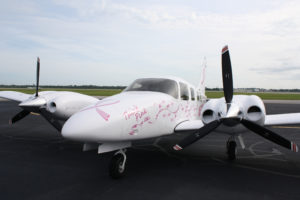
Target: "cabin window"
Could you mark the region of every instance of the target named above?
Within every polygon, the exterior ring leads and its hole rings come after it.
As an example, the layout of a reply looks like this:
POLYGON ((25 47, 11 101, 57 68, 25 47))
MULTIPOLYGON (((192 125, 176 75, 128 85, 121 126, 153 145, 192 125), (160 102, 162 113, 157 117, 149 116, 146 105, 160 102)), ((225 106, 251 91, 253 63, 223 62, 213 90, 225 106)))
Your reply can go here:
POLYGON ((141 78, 143 79, 138 79, 134 81, 131 85, 127 87, 124 91, 146 91, 159 92, 164 93, 170 95, 175 98, 178 99, 178 87, 177 82, 174 81, 174 80, 158 78, 141 78))
POLYGON ((200 101, 200 95, 198 91, 197 94, 197 101, 200 101))
POLYGON ((189 95, 188 86, 185 84, 180 82, 179 85, 180 83, 180 92, 181 100, 189 100, 189 95))
POLYGON ((195 98, 195 93, 193 88, 190 88, 191 94, 191 100, 193 100, 194 102, 195 98))

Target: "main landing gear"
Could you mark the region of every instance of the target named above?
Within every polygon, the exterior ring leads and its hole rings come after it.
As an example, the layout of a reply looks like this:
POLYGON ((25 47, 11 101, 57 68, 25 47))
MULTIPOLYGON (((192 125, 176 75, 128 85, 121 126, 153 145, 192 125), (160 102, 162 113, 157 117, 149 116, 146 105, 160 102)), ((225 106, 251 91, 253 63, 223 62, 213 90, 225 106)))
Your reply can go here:
POLYGON ((232 161, 236 159, 237 150, 236 146, 237 148, 236 140, 235 142, 234 138, 231 137, 227 142, 227 152, 228 158, 231 162, 232 161))
POLYGON ((126 149, 121 149, 115 153, 111 160, 109 167, 109 172, 110 176, 114 179, 118 179, 123 177, 125 173, 126 157, 126 153, 125 155, 126 149))

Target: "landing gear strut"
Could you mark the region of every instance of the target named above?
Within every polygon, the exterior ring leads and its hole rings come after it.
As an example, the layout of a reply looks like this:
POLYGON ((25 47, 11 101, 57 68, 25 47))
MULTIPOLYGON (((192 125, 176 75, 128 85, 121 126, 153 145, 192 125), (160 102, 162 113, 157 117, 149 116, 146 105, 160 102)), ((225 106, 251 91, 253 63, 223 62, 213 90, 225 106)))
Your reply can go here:
POLYGON ((122 149, 118 151, 117 151, 112 158, 109 167, 109 172, 110 176, 114 179, 118 179, 124 176, 125 172, 126 156, 125 151, 126 153, 126 149, 122 149))
POLYGON ((230 140, 230 138, 227 142, 227 149, 228 159, 232 161, 236 159, 237 149, 236 147, 237 145, 235 141, 236 140, 230 140))

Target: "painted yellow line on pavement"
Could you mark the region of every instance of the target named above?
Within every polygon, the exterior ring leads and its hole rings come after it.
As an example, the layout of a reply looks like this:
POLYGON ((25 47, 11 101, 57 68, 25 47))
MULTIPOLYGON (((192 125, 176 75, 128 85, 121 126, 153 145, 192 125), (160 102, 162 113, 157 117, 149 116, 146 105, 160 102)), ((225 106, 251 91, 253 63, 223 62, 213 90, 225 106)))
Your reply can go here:
POLYGON ((35 115, 39 115, 41 114, 32 112, 30 114, 35 115))
POLYGON ((293 129, 300 129, 300 127, 298 126, 272 126, 272 128, 280 128, 293 129))

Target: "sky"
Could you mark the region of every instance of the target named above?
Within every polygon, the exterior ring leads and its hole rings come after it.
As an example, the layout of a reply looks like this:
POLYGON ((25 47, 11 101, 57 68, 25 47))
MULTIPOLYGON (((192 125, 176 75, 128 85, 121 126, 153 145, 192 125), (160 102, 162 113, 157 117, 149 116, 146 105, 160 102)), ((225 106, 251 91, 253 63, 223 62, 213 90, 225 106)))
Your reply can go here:
POLYGON ((212 0, 208 1, 200 0, 142 0, 83 0, 13 0, 7 1, 1 0, 0 13, 0 84, 35 84, 36 56, 41 58, 41 68, 40 85, 127 85, 137 78, 163 76, 168 75, 180 77, 196 85, 200 82, 202 62, 205 56, 207 62, 206 75, 206 87, 222 87, 221 68, 221 50, 224 45, 229 45, 233 74, 233 82, 235 88, 249 87, 283 89, 300 88, 300 1, 286 0, 212 0))

